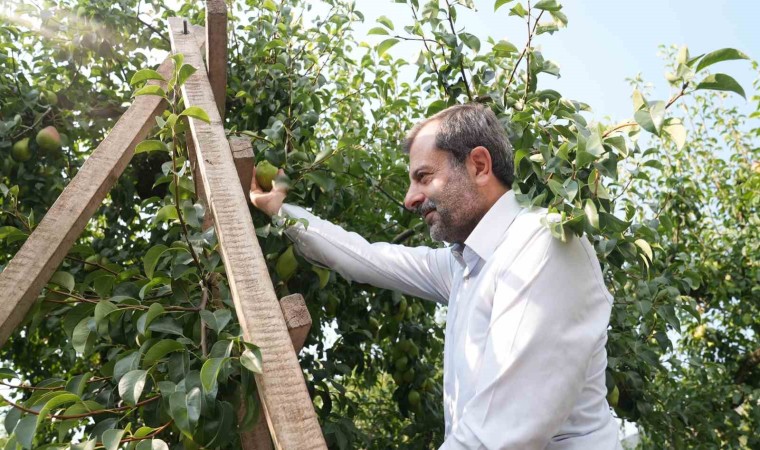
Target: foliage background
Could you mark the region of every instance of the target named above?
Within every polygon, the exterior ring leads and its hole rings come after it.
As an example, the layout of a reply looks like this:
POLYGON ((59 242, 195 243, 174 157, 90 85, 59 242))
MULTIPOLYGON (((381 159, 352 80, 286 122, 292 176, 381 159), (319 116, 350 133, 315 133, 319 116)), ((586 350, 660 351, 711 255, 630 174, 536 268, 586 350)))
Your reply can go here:
MULTIPOLYGON (((560 69, 530 43, 533 35, 561 33, 568 21, 557 2, 496 1, 494 13, 524 18, 530 33, 499 42, 458 27, 456 12, 472 6, 466 1, 408 2, 409 22, 402 25, 383 18, 369 33, 377 38, 371 45, 358 42, 352 31, 363 16, 351 3, 327 0, 315 6, 298 0, 251 0, 232 3, 226 127, 231 135, 250 136, 258 157, 284 167, 294 181, 289 200, 370 239, 430 245, 422 223, 400 205, 409 175, 399 141, 415 121, 456 102, 487 102, 504 121, 516 152, 517 189, 523 202, 549 206, 561 219, 551 225, 557 236, 585 232, 596 247, 615 301, 609 336, 608 390, 617 416, 637 423, 644 448, 757 447, 759 382, 757 217, 759 111, 748 116, 723 101, 729 95, 747 95, 725 75, 703 82, 722 60, 747 58, 731 49, 694 59, 685 49, 665 49, 671 98, 653 99, 644 80, 634 79, 632 121, 619 124, 597 123, 585 104, 540 86, 560 69), (409 62, 392 56, 393 45, 417 45, 420 58, 409 62), (403 81, 408 70, 417 73, 413 83, 403 81)), ((203 209, 195 197, 179 121, 174 130, 159 119, 155 139, 165 141, 167 151, 138 153, 33 309, 24 327, 2 348, 4 384, 17 386, 5 397, 27 410, 8 408, 5 429, 25 449, 39 444, 64 449, 73 438, 81 449, 117 437, 130 447, 235 448, 239 391, 251 385, 246 356, 212 232, 201 228, 203 209), (84 261, 97 253, 99 265, 85 267, 84 261), (52 421, 48 414, 84 417, 52 421), (134 395, 141 376, 147 383, 134 395)), ((163 18, 179 15, 203 25, 203 11, 194 1, 175 7, 160 0, 107 2, 64 0, 9 5, 0 27, 0 214, 0 267, 8 261, 131 100, 133 75, 148 65, 149 49, 169 50, 163 18), (11 144, 51 124, 65 134, 61 153, 44 154, 32 142, 33 160, 19 164, 9 156, 11 144)), ((305 295, 315 324, 300 360, 330 448, 434 448, 442 442, 441 377, 443 327, 434 305, 363 285, 352 284, 297 257, 297 270, 286 270, 288 241, 257 212, 251 211, 279 296, 296 291, 305 295)), ((748 88, 750 100, 760 112, 757 83, 748 88)))

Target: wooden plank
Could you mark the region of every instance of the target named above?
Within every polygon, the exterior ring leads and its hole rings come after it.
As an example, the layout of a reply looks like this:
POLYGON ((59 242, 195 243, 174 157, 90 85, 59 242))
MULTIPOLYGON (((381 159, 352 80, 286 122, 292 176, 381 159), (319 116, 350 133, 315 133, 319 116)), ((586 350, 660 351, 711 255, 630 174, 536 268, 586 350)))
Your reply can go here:
POLYGON ((254 159, 254 154, 250 139, 243 137, 230 137, 229 142, 239 179, 240 179, 242 189, 246 193, 250 191, 251 182, 255 160, 254 159))
MULTIPOLYGON (((326 449, 326 445, 295 353, 286 326, 255 232, 248 209, 245 193, 239 183, 232 182, 237 176, 232 155, 215 102, 208 76, 204 70, 197 70, 182 87, 185 105, 202 107, 209 115, 210 124, 193 118, 189 121, 198 156, 198 164, 209 201, 233 299, 244 338, 258 345, 262 353, 264 373, 256 376, 258 390, 277 449, 326 449)), ((184 54, 184 62, 200 69, 204 66, 193 34, 183 35, 182 19, 172 18, 168 20, 173 51, 184 54)))
MULTIPOLYGON (((135 147, 147 134, 155 124, 155 116, 160 114, 168 105, 158 96, 138 96, 107 136, 89 157, 49 210, 32 234, 0 275, 0 296, 3 300, 0 304, 0 346, 4 343, 22 321, 47 282, 84 229, 86 225, 133 156, 135 147)), ((167 79, 171 76, 173 61, 166 59, 157 70, 167 79)))
POLYGON ((196 194, 199 201, 204 207, 205 212, 202 225, 202 229, 205 230, 213 226, 213 218, 209 208, 209 202, 204 188, 197 161, 197 151, 190 130, 185 133, 188 150, 188 155, 190 160, 196 194))
MULTIPOLYGON (((296 353, 300 352, 307 337, 312 323, 311 317, 308 311, 304 298, 301 294, 293 294, 280 299, 280 306, 294 349, 296 353)), ((259 415, 258 421, 251 430, 241 433, 240 437, 242 450, 272 450, 272 442, 263 410, 259 415)), ((238 418, 245 416, 245 409, 241 408, 238 418)), ((244 406, 244 401, 240 403, 244 406)))
POLYGON ((226 96, 227 74, 227 8, 225 0, 206 0, 206 37, 205 41, 206 53, 206 62, 208 69, 208 75, 214 96, 221 119, 224 120, 226 96))
POLYGON ((301 294, 292 294, 281 299, 280 304, 281 308, 295 352, 300 352, 308 336, 312 324, 312 320, 304 299, 301 294))

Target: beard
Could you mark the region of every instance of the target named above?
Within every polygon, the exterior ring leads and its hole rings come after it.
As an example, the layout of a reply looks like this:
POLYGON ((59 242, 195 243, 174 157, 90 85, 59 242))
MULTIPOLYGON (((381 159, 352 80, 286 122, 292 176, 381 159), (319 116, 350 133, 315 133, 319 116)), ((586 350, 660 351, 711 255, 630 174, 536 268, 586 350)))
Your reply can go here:
POLYGON ((428 198, 413 211, 425 218, 428 213, 432 212, 431 220, 428 224, 430 229, 430 235, 433 240, 454 243, 464 242, 485 214, 480 207, 480 200, 477 195, 474 183, 467 176, 463 169, 462 172, 455 175, 442 192, 434 197, 428 198))

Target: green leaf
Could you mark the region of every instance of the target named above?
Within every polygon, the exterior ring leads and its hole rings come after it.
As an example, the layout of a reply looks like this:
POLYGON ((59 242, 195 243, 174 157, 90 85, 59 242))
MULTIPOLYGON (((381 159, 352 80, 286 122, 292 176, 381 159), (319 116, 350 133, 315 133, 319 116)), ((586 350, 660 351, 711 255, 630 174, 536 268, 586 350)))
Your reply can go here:
POLYGON ((186 399, 186 395, 184 391, 176 391, 169 396, 169 411, 171 416, 174 420, 174 422, 182 432, 188 436, 191 436, 191 427, 188 415, 188 409, 186 399))
POLYGON ((173 339, 163 339, 152 346, 145 354, 142 365, 143 368, 148 368, 170 353, 177 351, 184 350, 185 348, 183 344, 173 339))
POLYGON ((260 350, 257 346, 255 350, 247 349, 241 354, 240 359, 241 365, 250 371, 254 373, 261 374, 263 373, 262 360, 260 350))
POLYGON ((144 95, 154 95, 166 98, 166 94, 164 90, 161 86, 157 85, 146 85, 133 93, 133 97, 144 95))
POLYGON ((695 71, 698 72, 709 66, 722 61, 730 60, 749 59, 749 57, 744 53, 738 50, 731 48, 723 48, 706 54, 700 61, 695 71))
POLYGON ((634 119, 642 128, 651 133, 659 136, 662 125, 663 124, 665 108, 665 102, 661 101, 657 101, 650 103, 649 107, 636 111, 634 115, 634 119))
POLYGON ((130 85, 135 85, 141 82, 149 80, 155 80, 166 81, 160 73, 155 70, 151 69, 141 69, 134 74, 130 81, 130 85))
POLYGON ((745 92, 739 83, 733 78, 725 74, 713 74, 715 75, 710 75, 705 78, 696 86, 696 90, 709 90, 728 91, 736 93, 746 99, 745 92))
POLYGON ((386 53, 389 49, 399 42, 399 40, 395 38, 390 38, 381 42, 377 47, 377 51, 379 56, 381 56, 386 53))
POLYGON ((604 148, 602 144, 602 138, 600 132, 596 130, 592 132, 587 141, 585 150, 589 153, 595 157, 601 156, 604 152, 604 148))
POLYGON ((167 317, 154 321, 148 328, 149 330, 161 333, 178 335, 184 337, 182 328, 178 325, 174 319, 167 317))
POLYGON ((315 184, 320 188, 323 193, 326 193, 334 191, 336 186, 334 179, 328 176, 323 172, 318 172, 310 172, 304 175, 304 178, 307 179, 315 184))
POLYGON ((48 414, 52 411, 64 404, 69 403, 80 401, 80 397, 74 393, 65 392, 57 395, 47 401, 39 412, 39 414, 37 417, 37 427, 48 418, 48 414))
POLYGON ((72 347, 79 353, 86 354, 91 344, 90 336, 94 329, 94 317, 84 317, 76 326, 73 331, 72 338, 72 347))
POLYGON ((184 55, 181 53, 176 53, 171 56, 171 58, 174 62, 175 68, 180 67, 181 67, 184 61, 184 55))
POLYGON ((643 254, 647 257, 650 262, 653 260, 653 253, 651 247, 648 242, 642 239, 637 239, 634 243, 636 246, 640 248, 643 254))
POLYGON ((369 30, 367 34, 370 35, 387 35, 391 34, 386 30, 388 29, 381 27, 373 27, 373 28, 369 30))
POLYGON ((495 4, 494 5, 494 12, 495 12, 502 6, 514 0, 496 0, 495 4))
POLYGON ((526 16, 528 11, 525 9, 521 3, 519 3, 514 6, 510 10, 509 16, 516 16, 522 18, 526 16))
POLYGON ((73 377, 68 381, 67 381, 65 389, 69 392, 77 395, 81 397, 89 381, 91 376, 91 372, 85 372, 85 373, 73 377))
POLYGON ((98 328, 103 321, 111 312, 115 312, 118 308, 114 304, 107 300, 100 300, 95 307, 94 314, 95 324, 98 328))
POLYGON ((286 49, 286 44, 283 40, 279 39, 273 39, 273 40, 269 42, 265 45, 264 50, 282 49, 286 49))
POLYGON ((533 6, 536 9, 547 11, 557 11, 561 9, 561 5, 560 5, 554 0, 541 0, 533 6))
POLYGON ((135 148, 135 154, 137 154, 154 151, 169 151, 168 146, 164 142, 157 140, 145 140, 137 144, 135 148))
POLYGON ((501 57, 506 56, 510 54, 515 53, 518 51, 517 47, 513 44, 505 40, 501 40, 493 46, 493 50, 496 55, 501 57))
POLYGON ((154 319, 155 319, 165 313, 165 308, 159 303, 152 303, 147 312, 138 319, 137 324, 137 330, 141 335, 145 335, 150 326, 154 319))
POLYGON ((179 70, 177 82, 177 86, 182 86, 190 76, 195 73, 197 69, 191 65, 187 64, 183 64, 179 70))
POLYGON ((394 26, 392 22, 388 17, 384 16, 380 16, 377 20, 377 21, 385 26, 389 29, 394 31, 394 26))
POLYGON ((169 450, 168 446, 163 440, 159 439, 149 439, 140 441, 136 447, 136 450, 169 450))
POLYGON ((116 361, 113 374, 114 381, 119 382, 124 375, 129 372, 135 370, 139 368, 139 363, 141 356, 141 352, 135 351, 130 354, 116 361))
POLYGON ((157 245, 152 247, 148 250, 143 258, 143 263, 145 275, 149 279, 153 278, 154 271, 160 257, 168 248, 168 247, 162 244, 157 245))
POLYGON ((599 227, 599 217, 596 205, 591 199, 587 199, 584 208, 584 212, 589 223, 593 228, 598 229, 599 227))
POLYGON ((201 108, 197 106, 190 106, 181 112, 178 116, 184 116, 191 117, 196 119, 201 120, 207 123, 210 123, 210 119, 207 113, 201 108))
POLYGON ((459 33, 459 37, 465 45, 477 53, 480 50, 481 46, 480 40, 474 35, 466 32, 459 33))
POLYGON ((186 401, 188 413, 188 418, 191 425, 196 424, 200 417, 202 408, 202 393, 200 388, 194 387, 186 396, 186 401))
POLYGON ((226 309, 222 309, 212 312, 207 310, 203 310, 200 312, 201 316, 204 320, 209 328, 217 333, 221 332, 231 319, 231 312, 226 309))
POLYGON ((94 450, 96 446, 96 439, 91 439, 89 440, 80 442, 76 444, 72 444, 70 450, 94 450))
POLYGON ((671 139, 676 145, 678 150, 682 149, 685 144, 686 140, 686 130, 680 119, 672 119, 662 129, 669 135, 671 139))
POLYGON ((0 368, 0 379, 11 379, 18 378, 18 376, 16 372, 10 369, 6 368, 0 368))
POLYGON ((118 450, 119 445, 122 438, 126 430, 116 429, 111 429, 105 431, 102 435, 102 442, 106 450, 118 450))
POLYGON ((59 271, 54 273, 50 279, 50 283, 53 283, 71 292, 74 290, 75 285, 75 281, 74 277, 69 272, 59 271))
POLYGON ((209 358, 203 365, 200 372, 201 381, 204 392, 212 392, 216 383, 218 375, 222 366, 227 360, 229 358, 209 358))
POLYGON ((37 425, 37 421, 36 416, 30 415, 20 420, 15 427, 14 432, 18 442, 24 449, 31 449, 37 425))
POLYGON ((175 205, 165 205, 158 211, 154 219, 154 223, 163 222, 173 220, 178 220, 178 214, 175 205))
POLYGON ((272 12, 276 12, 277 11, 277 7, 276 3, 272 0, 265 0, 263 4, 263 7, 268 10, 272 12))
POLYGON ((147 376, 147 370, 133 370, 124 375, 119 382, 118 387, 119 394, 127 405, 134 405, 138 402, 144 388, 147 376))

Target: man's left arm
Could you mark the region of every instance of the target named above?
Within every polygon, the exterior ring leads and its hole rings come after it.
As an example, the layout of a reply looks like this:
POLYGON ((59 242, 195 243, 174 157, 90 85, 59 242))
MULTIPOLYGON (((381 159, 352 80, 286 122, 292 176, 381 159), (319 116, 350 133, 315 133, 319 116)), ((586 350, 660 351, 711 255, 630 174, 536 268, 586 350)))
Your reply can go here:
POLYGON ((530 248, 498 276, 487 341, 477 374, 475 394, 465 407, 441 449, 544 449, 570 414, 585 384, 591 355, 604 345, 611 307, 609 294, 603 284, 597 260, 590 245, 574 237, 567 244, 553 238, 546 229, 535 234, 530 248))

